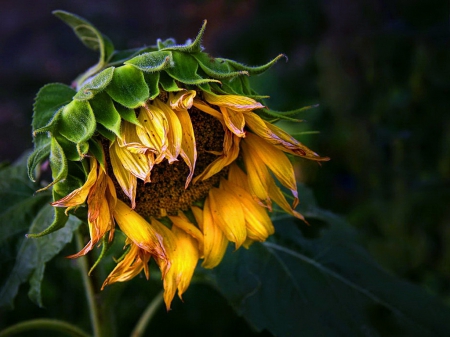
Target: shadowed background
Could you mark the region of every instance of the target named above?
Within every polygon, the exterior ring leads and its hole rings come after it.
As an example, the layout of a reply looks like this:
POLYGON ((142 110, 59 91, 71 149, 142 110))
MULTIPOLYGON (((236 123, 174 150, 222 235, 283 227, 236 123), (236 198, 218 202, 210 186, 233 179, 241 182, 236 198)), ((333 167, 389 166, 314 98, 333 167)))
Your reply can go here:
POLYGON ((253 80, 257 92, 272 96, 267 102, 273 110, 288 110, 311 104, 321 104, 318 108, 309 110, 300 115, 306 122, 299 124, 280 124, 293 133, 317 129, 320 134, 304 135, 298 139, 322 155, 332 157, 331 161, 320 166, 315 163, 297 161, 298 179, 313 188, 321 206, 344 216, 359 229, 368 249, 381 264, 393 273, 421 285, 448 302, 450 298, 450 248, 446 243, 450 241, 450 118, 448 111, 450 80, 450 44, 448 3, 433 1, 332 0, 194 1, 122 1, 81 1, 53 0, 33 5, 31 10, 27 1, 2 1, 0 28, 0 72, 2 83, 0 94, 0 161, 13 161, 24 151, 32 147, 31 120, 33 99, 40 87, 49 82, 70 83, 78 74, 97 62, 96 53, 84 47, 74 35, 71 29, 51 14, 51 10, 60 9, 75 13, 87 19, 112 40, 117 49, 126 49, 155 43, 156 39, 173 37, 180 43, 195 37, 204 19, 208 22, 203 44, 211 55, 229 58, 251 65, 263 64, 280 53, 287 54, 289 62, 281 60, 267 73, 253 80))

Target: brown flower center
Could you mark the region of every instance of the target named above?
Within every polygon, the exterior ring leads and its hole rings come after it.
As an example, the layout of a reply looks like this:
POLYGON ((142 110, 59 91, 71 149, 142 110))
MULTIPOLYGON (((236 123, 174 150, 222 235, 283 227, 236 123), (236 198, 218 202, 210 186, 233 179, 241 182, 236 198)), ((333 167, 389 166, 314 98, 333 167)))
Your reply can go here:
MULTIPOLYGON (((166 214, 171 215, 176 215, 179 210, 187 210, 194 202, 202 200, 206 197, 210 189, 219 182, 220 178, 227 172, 224 170, 220 173, 215 175, 204 181, 198 181, 194 184, 191 182, 186 190, 185 187, 186 180, 189 174, 189 168, 180 156, 177 161, 170 164, 165 160, 161 163, 154 166, 151 172, 151 182, 144 184, 144 182, 138 179, 136 198, 136 206, 135 210, 141 215, 145 217, 153 216, 158 218, 166 214)), ((197 151, 197 159, 194 173, 194 177, 203 172, 206 167, 218 157, 207 151, 216 151, 221 152, 223 148, 224 131, 221 123, 213 117, 193 107, 189 111, 194 131, 197 151)), ((129 200, 113 177, 119 199, 129 204, 129 200)))

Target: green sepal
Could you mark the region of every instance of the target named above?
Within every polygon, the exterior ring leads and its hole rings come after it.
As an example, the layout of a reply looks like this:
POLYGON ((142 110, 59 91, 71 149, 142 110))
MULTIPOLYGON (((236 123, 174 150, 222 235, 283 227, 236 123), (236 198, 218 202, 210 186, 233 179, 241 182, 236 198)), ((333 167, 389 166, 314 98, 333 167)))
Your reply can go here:
POLYGON ((175 50, 187 53, 198 53, 202 51, 201 42, 202 39, 206 28, 207 20, 204 20, 201 28, 194 41, 191 42, 189 39, 184 45, 177 45, 169 46, 165 48, 161 49, 162 50, 169 50, 173 51, 175 50))
POLYGON ((97 128, 97 132, 102 136, 107 139, 111 141, 113 141, 116 139, 116 135, 112 132, 100 124, 98 124, 97 128))
MULTIPOLYGON (((46 229, 39 233, 32 233, 26 234, 27 239, 28 238, 38 238, 47 235, 60 229, 64 227, 66 224, 68 220, 69 216, 65 214, 65 212, 66 208, 60 207, 53 207, 54 213, 54 217, 52 222, 49 227, 46 228, 46 229)), ((52 192, 54 201, 61 199, 61 198, 65 196, 63 195, 58 194, 54 189, 52 192)))
POLYGON ((56 139, 58 143, 62 148, 67 160, 72 161, 80 161, 82 158, 78 152, 76 144, 68 140, 68 139, 56 132, 51 136, 56 139))
POLYGON ((142 47, 124 50, 116 50, 111 56, 108 63, 111 66, 116 66, 123 65, 124 62, 131 59, 136 56, 143 53, 153 51, 157 51, 158 49, 154 46, 150 46, 148 47, 142 47))
POLYGON ((100 124, 120 137, 120 133, 121 117, 109 95, 104 92, 98 94, 91 100, 89 102, 94 114, 96 122, 100 124))
POLYGON ((62 180, 65 179, 68 173, 68 166, 66 157, 63 149, 56 139, 56 138, 52 137, 51 140, 50 162, 50 166, 52 174, 52 178, 53 180, 50 184, 43 188, 38 190, 37 192, 42 192, 40 191, 46 190, 50 187, 62 180))
POLYGON ((50 152, 50 138, 47 132, 53 130, 56 125, 57 115, 60 108, 69 102, 70 102, 75 92, 71 87, 58 83, 52 83, 46 85, 40 89, 35 99, 32 126, 34 137, 34 150, 28 158, 28 175, 31 181, 35 181, 34 171, 39 164, 49 156, 50 152))
POLYGON ((318 104, 315 105, 313 105, 304 107, 297 109, 284 112, 276 111, 266 108, 259 109, 260 112, 271 117, 273 117, 279 119, 287 120, 297 122, 303 122, 304 120, 289 117, 295 115, 310 109, 315 108, 319 106, 318 104))
POLYGON ((152 51, 154 52, 149 52, 141 54, 131 59, 124 62, 124 64, 131 65, 144 72, 158 72, 165 69, 173 66, 172 53, 169 51, 152 51))
POLYGON ((111 82, 115 67, 109 67, 86 81, 78 91, 73 98, 79 100, 89 100, 93 98, 96 94, 104 90, 108 85, 111 82))
POLYGON ((157 39, 157 46, 159 50, 166 49, 164 48, 169 48, 176 45, 176 43, 175 39, 171 38, 169 38, 163 41, 161 39, 157 39))
POLYGON ((165 72, 169 74, 173 78, 185 84, 197 85, 204 83, 213 82, 222 83, 218 80, 214 79, 205 79, 197 74, 198 67, 198 63, 191 55, 177 51, 173 51, 173 59, 175 63, 174 67, 166 69, 165 72))
POLYGON ((283 54, 281 54, 276 57, 267 63, 263 65, 259 66, 247 66, 237 62, 233 60, 220 58, 216 59, 220 62, 226 62, 237 70, 246 71, 251 75, 255 75, 260 74, 264 72, 273 66, 279 59, 283 57, 288 58, 283 54))
POLYGON ((114 47, 111 41, 94 27, 93 25, 84 19, 74 14, 64 11, 58 10, 53 12, 53 14, 62 20, 71 27, 77 36, 82 42, 86 46, 89 48, 100 52, 99 60, 98 63, 83 74, 77 79, 77 84, 82 85, 85 80, 105 67, 108 60, 114 51, 114 47))
POLYGON ((136 116, 134 109, 131 109, 123 106, 119 104, 115 104, 115 106, 122 119, 136 125, 141 126, 140 122, 139 121, 136 116))
POLYGON ((149 89, 150 96, 149 99, 152 100, 157 97, 160 93, 159 86, 160 72, 157 72, 153 73, 144 73, 144 78, 146 82, 149 89))
POLYGON ((110 85, 106 88, 106 92, 110 95, 112 99, 128 108, 135 108, 144 105, 146 100, 149 98, 149 90, 144 79, 143 73, 132 65, 126 65, 116 68, 110 85))
POLYGON ((103 153, 103 148, 101 145, 97 140, 91 139, 89 141, 89 149, 91 154, 93 155, 103 168, 105 168, 105 162, 106 164, 105 158, 104 151, 103 153))
POLYGON ((108 236, 110 235, 105 234, 102 238, 102 249, 97 259, 91 268, 88 273, 89 276, 96 267, 105 256, 107 252, 112 245, 114 241, 114 239, 111 241, 109 241, 108 236))
POLYGON ((164 91, 169 92, 175 92, 183 90, 183 88, 178 87, 178 86, 174 79, 164 72, 160 72, 160 75, 159 82, 164 91))
POLYGON ((210 56, 204 53, 191 54, 197 61, 203 71, 209 76, 218 79, 228 79, 243 75, 249 75, 247 71, 243 70, 235 71, 231 68, 227 62, 221 61, 210 56))
POLYGON ((96 125, 95 117, 92 109, 88 101, 82 101, 74 100, 62 109, 61 115, 58 120, 57 131, 69 140, 77 144, 84 143, 88 141, 91 138, 95 131, 96 125))

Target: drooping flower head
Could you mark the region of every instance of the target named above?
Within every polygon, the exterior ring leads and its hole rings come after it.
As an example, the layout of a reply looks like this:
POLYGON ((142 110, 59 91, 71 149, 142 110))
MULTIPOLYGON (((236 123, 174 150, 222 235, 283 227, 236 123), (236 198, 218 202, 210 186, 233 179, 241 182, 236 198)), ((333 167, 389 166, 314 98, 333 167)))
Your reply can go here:
POLYGON ((110 41, 85 20, 66 12, 59 11, 55 14, 68 23, 87 46, 101 51, 99 63, 77 79, 75 89, 61 84, 51 84, 42 88, 36 99, 33 124, 36 148, 29 159, 29 172, 32 179, 36 167, 48 157, 54 181, 44 188, 53 187, 55 222, 42 235, 62 227, 71 213, 84 219, 89 229, 90 239, 81 251, 69 257, 78 257, 86 254, 100 243, 106 245, 115 239, 115 231, 120 230, 126 237, 126 253, 106 279, 103 286, 129 280, 143 271, 149 277, 149 261, 154 260, 160 269, 165 290, 164 297, 168 309, 176 291, 180 297, 186 291, 199 260, 204 268, 213 268, 220 263, 230 242, 237 249, 242 246, 248 247, 255 241, 264 241, 275 231, 270 215, 275 206, 300 219, 304 217, 294 209, 299 203, 293 166, 286 154, 316 161, 329 160, 321 157, 267 119, 293 119, 267 109, 263 101, 249 86, 248 76, 263 72, 272 66, 283 54, 261 67, 248 67, 231 60, 212 57, 204 52, 200 44, 205 28, 205 23, 194 41, 179 46, 172 40, 158 41, 156 46, 133 50, 115 51, 110 41), (279 185, 289 190, 292 197, 287 200, 279 185), (88 212, 77 212, 84 206, 88 212))

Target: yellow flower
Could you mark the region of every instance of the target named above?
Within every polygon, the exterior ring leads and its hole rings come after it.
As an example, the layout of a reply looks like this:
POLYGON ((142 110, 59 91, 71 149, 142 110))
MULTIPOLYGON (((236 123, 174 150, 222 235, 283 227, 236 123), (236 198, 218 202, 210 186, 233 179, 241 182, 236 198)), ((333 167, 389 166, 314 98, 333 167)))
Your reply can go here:
POLYGON ((148 279, 148 263, 153 257, 161 271, 165 291, 164 298, 168 309, 177 290, 180 298, 188 287, 199 258, 204 268, 213 268, 220 263, 230 242, 238 249, 242 245, 247 248, 255 241, 264 242, 275 230, 269 215, 275 203, 287 213, 304 220, 302 215, 294 210, 298 202, 294 169, 285 153, 314 160, 324 160, 281 129, 259 117, 253 110, 264 108, 261 104, 249 97, 234 95, 220 95, 183 89, 177 93, 163 94, 136 110, 138 124, 122 121, 121 134, 113 141, 103 141, 106 162, 105 167, 100 166, 95 159, 91 158, 91 170, 84 185, 52 205, 71 208, 87 203, 91 239, 84 249, 71 257, 83 256, 109 232, 112 239, 116 223, 127 238, 125 244, 129 251, 105 280, 103 286, 129 280, 144 270, 148 279), (293 198, 292 205, 288 202, 275 180, 291 191, 293 198))

